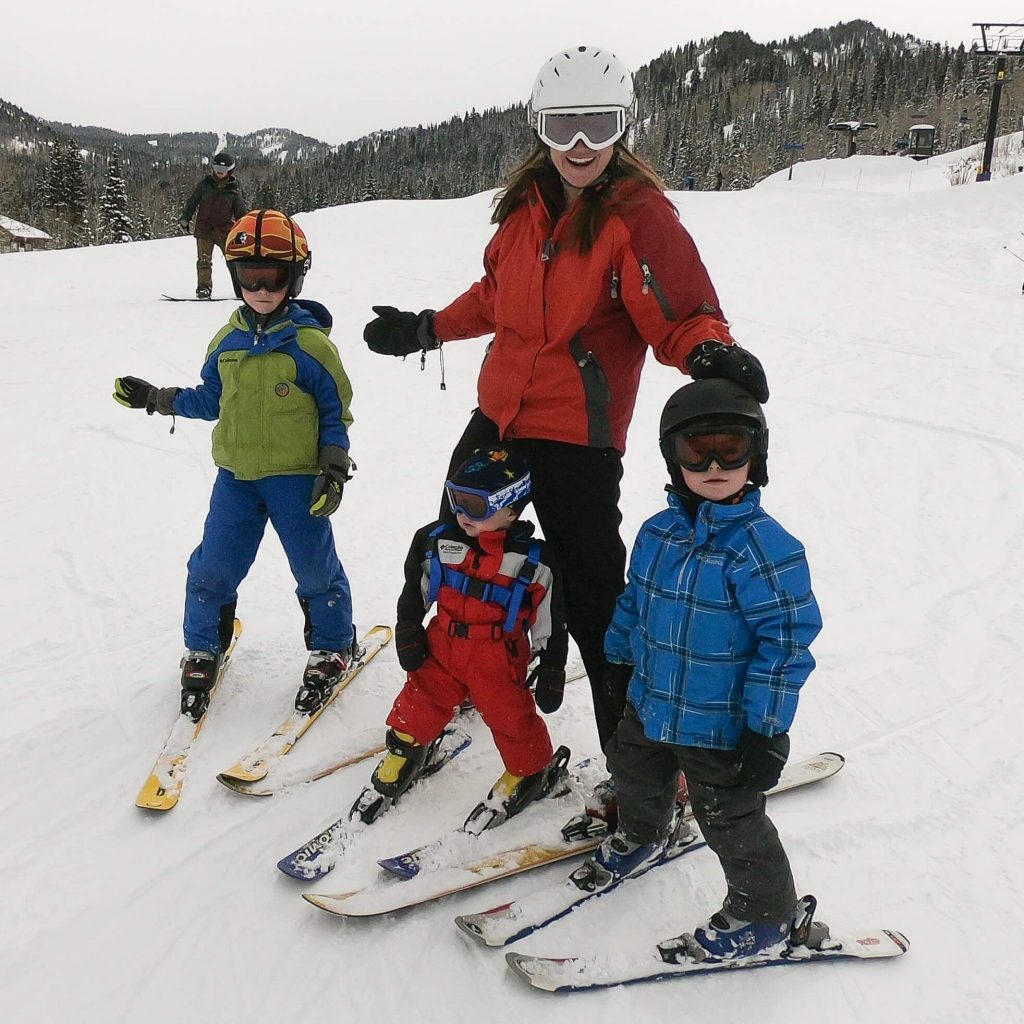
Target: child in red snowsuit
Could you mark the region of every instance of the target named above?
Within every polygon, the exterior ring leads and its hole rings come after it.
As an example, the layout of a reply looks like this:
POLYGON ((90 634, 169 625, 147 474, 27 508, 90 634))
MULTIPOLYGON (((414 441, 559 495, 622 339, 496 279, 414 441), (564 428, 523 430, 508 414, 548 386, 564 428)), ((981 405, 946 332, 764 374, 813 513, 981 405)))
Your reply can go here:
POLYGON ((400 663, 409 675, 388 717, 387 753, 357 805, 364 820, 371 820, 401 795, 429 764, 430 748, 463 702, 470 699, 490 729, 506 770, 476 813, 476 831, 498 824, 550 790, 568 753, 554 758, 548 731, 536 708, 552 714, 561 705, 568 641, 559 576, 544 542, 533 538, 533 525, 517 518, 529 500, 530 478, 526 464, 505 448, 476 450, 445 485, 455 522, 435 521, 417 531, 405 563, 405 585, 398 603, 396 641, 400 663), (538 652, 536 702, 528 687, 527 669, 534 652, 538 652), (436 602, 437 613, 424 630, 422 617, 436 602))

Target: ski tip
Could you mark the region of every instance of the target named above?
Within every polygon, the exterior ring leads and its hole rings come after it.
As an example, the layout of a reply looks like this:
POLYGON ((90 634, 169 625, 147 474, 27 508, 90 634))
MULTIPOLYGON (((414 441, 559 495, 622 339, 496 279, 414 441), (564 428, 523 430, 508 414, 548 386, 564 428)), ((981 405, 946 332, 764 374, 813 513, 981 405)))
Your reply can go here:
POLYGON ((384 858, 377 861, 378 865, 385 871, 390 874, 406 880, 412 879, 419 874, 420 866, 414 857, 408 854, 404 854, 396 857, 384 858))
POLYGON ((507 966, 516 975, 535 988, 555 993, 559 988, 550 975, 537 970, 538 966, 543 963, 543 959, 514 952, 508 952, 505 956, 507 966))
POLYGON ((303 893, 302 898, 319 909, 337 916, 345 916, 345 912, 338 905, 357 893, 351 892, 330 894, 303 893))
POLYGON ((216 780, 221 784, 236 794, 252 797, 268 797, 273 795, 274 790, 259 789, 253 788, 252 784, 241 780, 227 773, 217 773, 216 780))
POLYGON ((484 938, 483 930, 479 923, 479 919, 480 915, 460 915, 454 919, 457 927, 461 932, 477 942, 485 945, 489 945, 484 938))

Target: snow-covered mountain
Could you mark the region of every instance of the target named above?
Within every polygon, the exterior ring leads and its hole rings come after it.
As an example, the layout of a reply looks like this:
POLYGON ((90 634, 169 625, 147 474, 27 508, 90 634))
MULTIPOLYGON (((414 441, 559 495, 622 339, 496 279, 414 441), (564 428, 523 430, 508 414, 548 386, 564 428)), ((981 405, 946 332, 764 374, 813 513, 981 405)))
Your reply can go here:
MULTIPOLYGON (((849 758, 838 778, 772 803, 801 890, 817 893, 822 918, 838 927, 881 926, 903 930, 913 946, 899 961, 709 978, 558 999, 531 992, 509 975, 500 953, 466 946, 451 919, 519 896, 567 871, 556 867, 383 920, 346 922, 315 911, 274 862, 347 808, 368 777, 368 764, 262 802, 233 796, 213 777, 277 723, 293 697, 305 658, 293 580, 270 531, 239 600, 246 631, 195 752, 181 804, 165 818, 148 818, 133 802, 176 711, 184 562, 199 538, 213 476, 207 423, 148 418, 111 401, 112 378, 127 372, 161 385, 195 383, 209 341, 231 304, 160 303, 160 292, 191 294, 195 251, 189 239, 0 257, 0 341, 6 470, 0 538, 5 679, 0 694, 0 834, 5 898, 0 940, 0 1015, 6 1024, 41 1021, 254 1024, 310 1019, 618 1024, 621 1020, 717 1019, 778 1024, 859 1024, 873 1020, 1007 1024, 1024 1019, 1019 955, 1024 783, 1018 755, 1024 695, 1018 681, 1024 567, 1021 308, 1023 175, 952 188, 954 154, 922 165, 883 156, 800 164, 748 192, 676 194, 739 340, 762 358, 772 384, 769 508, 806 546, 825 625, 793 733, 794 755, 837 749, 849 758)), ((471 410, 483 340, 445 346, 446 392, 436 365, 374 357, 360 340, 372 303, 439 308, 476 279, 489 228, 489 194, 456 201, 362 203, 300 216, 316 258, 305 289, 335 312, 334 336, 355 386, 353 454, 360 468, 333 520, 361 625, 391 621, 412 530, 432 517, 450 450, 471 410)), ((514 947, 539 954, 633 951, 693 926, 718 907, 724 886, 714 856, 700 851, 592 903, 514 947)), ((376 878, 376 862, 459 823, 501 770, 487 733, 478 728, 473 748, 371 830, 317 890, 353 889, 376 878)), ((403 673, 385 650, 290 756, 308 766, 379 736, 403 673)), ((623 478, 624 538, 663 505, 664 468, 656 444, 659 409, 681 378, 652 360, 646 369, 623 478)), ((597 753, 586 682, 576 683, 549 727, 578 756, 597 753)), ((216 266, 215 291, 230 295, 225 269, 216 266)))

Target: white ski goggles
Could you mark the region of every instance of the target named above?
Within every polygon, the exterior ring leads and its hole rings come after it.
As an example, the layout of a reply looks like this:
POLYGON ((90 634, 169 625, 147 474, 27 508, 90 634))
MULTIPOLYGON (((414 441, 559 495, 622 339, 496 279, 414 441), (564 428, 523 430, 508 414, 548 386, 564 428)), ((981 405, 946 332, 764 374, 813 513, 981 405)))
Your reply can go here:
POLYGON ((626 110, 622 107, 589 109, 555 109, 539 111, 536 115, 535 128, 542 141, 551 148, 563 152, 570 151, 580 139, 591 149, 597 151, 610 147, 626 132, 626 110))

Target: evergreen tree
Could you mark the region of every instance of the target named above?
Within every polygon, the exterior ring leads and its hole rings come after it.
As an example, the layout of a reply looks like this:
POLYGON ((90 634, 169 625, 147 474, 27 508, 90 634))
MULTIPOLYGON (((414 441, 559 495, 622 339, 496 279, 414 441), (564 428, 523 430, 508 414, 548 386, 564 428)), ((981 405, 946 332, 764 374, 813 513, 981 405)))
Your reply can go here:
POLYGON ((121 173, 119 156, 115 149, 109 158, 100 202, 99 221, 99 239, 106 243, 121 243, 133 241, 135 228, 128 210, 128 198, 125 183, 121 173))

